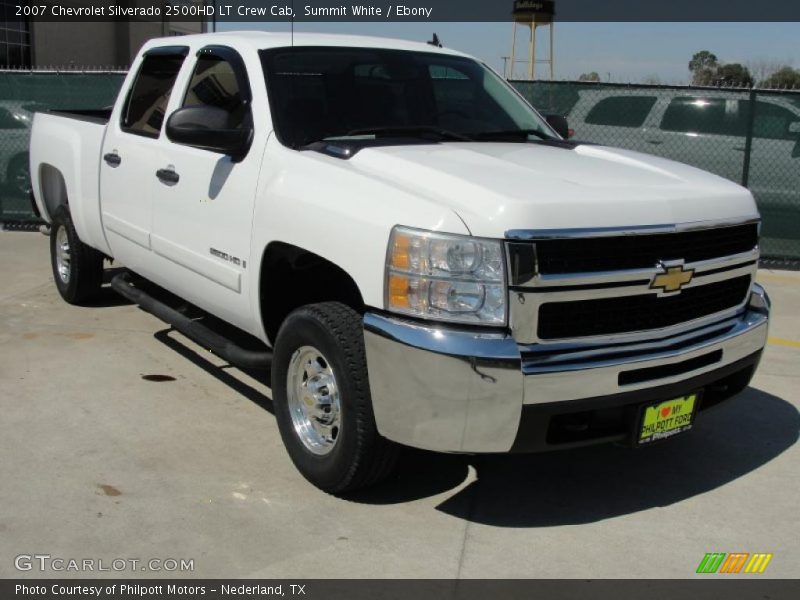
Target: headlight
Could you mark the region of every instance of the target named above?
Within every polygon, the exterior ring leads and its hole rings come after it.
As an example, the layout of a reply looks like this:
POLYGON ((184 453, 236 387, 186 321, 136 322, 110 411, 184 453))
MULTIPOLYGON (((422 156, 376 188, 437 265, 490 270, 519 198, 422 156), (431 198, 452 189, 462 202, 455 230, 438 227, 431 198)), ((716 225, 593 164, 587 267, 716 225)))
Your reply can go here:
POLYGON ((385 306, 387 310, 425 318, 489 325, 506 325, 505 263, 502 245, 500 241, 437 233, 397 226, 392 230, 387 256, 385 291, 385 306))

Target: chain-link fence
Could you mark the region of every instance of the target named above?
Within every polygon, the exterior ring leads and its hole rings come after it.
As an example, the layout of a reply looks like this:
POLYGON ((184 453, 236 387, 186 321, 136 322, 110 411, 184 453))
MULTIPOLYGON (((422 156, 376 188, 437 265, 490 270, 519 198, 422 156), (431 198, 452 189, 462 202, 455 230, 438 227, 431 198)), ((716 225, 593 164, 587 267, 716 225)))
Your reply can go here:
MULTIPOLYGON (((577 139, 646 152, 691 164, 748 186, 755 194, 762 216, 762 255, 767 258, 800 262, 800 91, 732 89, 641 85, 626 85, 573 82, 516 81, 512 82, 531 103, 543 112, 561 114, 567 117, 577 139)), ((28 144, 33 114, 37 111, 68 108, 92 109, 107 107, 115 101, 124 76, 122 72, 40 72, 0 71, 0 222, 32 220, 28 166, 28 144)))
POLYGON ((762 256, 775 261, 800 262, 800 91, 605 84, 579 82, 514 81, 515 87, 541 112, 565 115, 577 139, 644 152, 687 163, 720 175, 750 188, 756 198, 762 217, 762 256))
POLYGON ((30 221, 35 218, 31 209, 28 153, 30 130, 35 112, 56 109, 78 108, 85 109, 97 109, 113 105, 125 73, 104 71, 90 72, 0 71, 0 221, 8 223, 30 221))

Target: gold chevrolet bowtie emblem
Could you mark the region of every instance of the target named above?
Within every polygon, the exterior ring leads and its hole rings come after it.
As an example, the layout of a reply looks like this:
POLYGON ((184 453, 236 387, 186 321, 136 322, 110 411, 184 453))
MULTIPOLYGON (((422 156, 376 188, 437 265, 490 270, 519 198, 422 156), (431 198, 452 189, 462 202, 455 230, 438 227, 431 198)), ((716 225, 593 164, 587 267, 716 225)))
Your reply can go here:
POLYGON ((676 292, 680 291, 682 287, 688 284, 693 279, 694 273, 694 269, 685 269, 683 265, 667 266, 662 264, 663 272, 657 274, 653 279, 650 286, 651 289, 659 289, 666 293, 676 292))

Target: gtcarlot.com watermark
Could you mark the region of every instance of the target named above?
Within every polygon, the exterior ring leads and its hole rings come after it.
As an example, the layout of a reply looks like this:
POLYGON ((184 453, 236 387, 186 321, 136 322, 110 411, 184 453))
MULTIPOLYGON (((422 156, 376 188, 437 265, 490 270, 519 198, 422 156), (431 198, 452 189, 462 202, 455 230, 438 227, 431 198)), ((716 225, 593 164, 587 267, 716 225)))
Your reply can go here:
POLYGON ((14 558, 14 566, 19 571, 58 572, 125 572, 136 571, 159 572, 194 572, 194 559, 174 558, 152 558, 148 559, 132 558, 115 558, 111 559, 93 558, 74 558, 54 557, 48 554, 20 554, 14 558))

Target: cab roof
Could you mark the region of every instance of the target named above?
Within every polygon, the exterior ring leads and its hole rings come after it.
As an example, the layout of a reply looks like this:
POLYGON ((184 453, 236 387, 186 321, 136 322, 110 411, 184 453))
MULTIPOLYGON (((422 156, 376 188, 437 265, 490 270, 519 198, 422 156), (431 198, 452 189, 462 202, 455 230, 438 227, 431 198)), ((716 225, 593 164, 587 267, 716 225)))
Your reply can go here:
POLYGON ((189 44, 193 46, 209 44, 229 45, 234 48, 246 48, 254 50, 295 46, 326 46, 391 49, 446 54, 472 58, 467 54, 421 42, 380 37, 300 32, 292 34, 287 32, 240 31, 185 35, 178 38, 172 37, 153 39, 145 45, 145 49, 166 45, 189 44))

